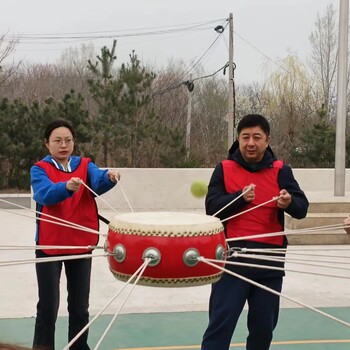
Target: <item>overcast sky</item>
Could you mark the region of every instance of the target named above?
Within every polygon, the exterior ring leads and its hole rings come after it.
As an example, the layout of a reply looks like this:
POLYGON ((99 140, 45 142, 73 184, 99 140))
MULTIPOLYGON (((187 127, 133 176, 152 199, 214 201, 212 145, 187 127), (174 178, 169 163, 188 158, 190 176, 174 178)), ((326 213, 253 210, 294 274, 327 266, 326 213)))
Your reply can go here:
POLYGON ((229 13, 233 13, 234 23, 234 60, 237 67, 235 73, 236 83, 244 83, 262 79, 264 75, 264 62, 271 62, 284 57, 290 52, 296 53, 303 60, 310 52, 309 36, 314 27, 318 12, 322 17, 331 3, 338 10, 340 0, 167 0, 95 0, 1 0, 0 34, 7 33, 7 37, 18 36, 23 38, 12 58, 19 59, 29 62, 54 62, 68 46, 77 47, 89 40, 73 38, 93 33, 90 35, 108 35, 112 37, 93 40, 97 55, 103 45, 111 47, 113 35, 117 35, 117 66, 128 60, 128 54, 134 49, 143 63, 151 64, 157 67, 166 66, 170 59, 182 59, 188 67, 204 55, 200 62, 209 75, 224 65, 228 60, 228 27, 218 39, 214 28, 218 25, 226 25, 229 13), (25 39, 30 35, 55 35, 59 37, 70 37, 63 40, 45 39, 25 39), (130 34, 170 30, 172 33, 144 36, 124 36, 130 34), (179 31, 193 23, 200 24, 200 30, 179 31))

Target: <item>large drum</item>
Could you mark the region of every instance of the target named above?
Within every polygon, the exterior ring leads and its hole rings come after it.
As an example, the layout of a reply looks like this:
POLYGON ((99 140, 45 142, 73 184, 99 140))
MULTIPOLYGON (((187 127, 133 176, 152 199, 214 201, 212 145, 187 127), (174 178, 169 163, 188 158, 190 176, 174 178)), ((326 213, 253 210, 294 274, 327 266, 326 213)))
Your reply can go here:
POLYGON ((150 258, 151 260, 138 283, 142 285, 165 287, 181 287, 206 284, 215 282, 222 276, 222 271, 197 260, 201 256, 207 258, 221 260, 220 266, 224 266, 226 244, 223 226, 218 218, 200 214, 177 212, 135 212, 115 216, 109 225, 109 230, 105 248, 109 254, 108 259, 110 269, 116 278, 123 281, 127 281, 143 263, 145 258, 150 258))

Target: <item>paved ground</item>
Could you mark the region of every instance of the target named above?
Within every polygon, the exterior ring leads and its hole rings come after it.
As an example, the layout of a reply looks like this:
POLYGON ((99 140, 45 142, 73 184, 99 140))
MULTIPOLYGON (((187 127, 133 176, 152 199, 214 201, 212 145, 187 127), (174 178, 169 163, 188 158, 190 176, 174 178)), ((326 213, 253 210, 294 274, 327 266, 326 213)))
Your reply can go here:
MULTIPOLYGON (((159 350, 192 349, 200 349, 200 341, 207 322, 207 312, 175 312, 173 313, 149 313, 120 315, 115 324, 99 348, 101 350, 121 349, 126 350, 155 349, 159 350)), ((297 309, 289 308, 281 310, 280 319, 273 342, 272 350, 348 350, 350 346, 350 331, 345 327, 318 316, 304 309, 297 309)), ((0 319, 0 332, 3 340, 13 341, 12 337, 16 335, 16 342, 22 344, 30 346, 34 327, 34 319, 0 319)), ((91 327, 89 339, 91 348, 95 346, 112 316, 105 316, 98 319, 97 323, 91 327)), ((232 349, 243 350, 246 334, 245 319, 246 313, 244 312, 237 328, 232 344, 232 349)), ((57 349, 62 349, 66 344, 67 317, 60 317, 57 324, 57 349)), ((327 308, 322 310, 349 321, 349 308, 327 308)))
MULTIPOLYGON (((137 286, 100 349, 150 348, 155 349, 199 349, 200 340, 207 321, 207 308, 210 285, 199 287, 177 288, 162 288, 137 286)), ((37 294, 34 264, 0 267, 0 339, 29 346, 32 338, 37 294)), ((318 349, 342 350, 350 348, 350 331, 347 327, 287 300, 282 299, 281 319, 275 337, 276 344, 271 349, 318 349)), ((350 323, 350 280, 346 278, 333 278, 293 272, 287 272, 283 293, 288 296, 313 307, 320 308, 345 321, 350 323)), ((12 210, 8 212, 0 211, 0 246, 9 245, 33 245, 34 229, 34 219, 17 215, 29 215, 25 210, 12 210)), ((106 258, 94 257, 90 309, 92 315, 96 314, 124 284, 114 279, 108 268, 106 258)), ((99 318, 90 331, 90 338, 92 346, 97 342, 112 315, 117 311, 120 305, 119 299, 106 310, 106 315, 99 318)), ((65 284, 63 275, 62 284, 62 299, 57 328, 57 350, 65 345, 66 331, 66 296, 64 288, 65 284)), ((325 250, 318 253, 332 255, 326 260, 341 261, 341 266, 346 267, 349 262, 340 256, 350 257, 348 246, 321 246, 325 250)), ((321 270, 320 263, 315 266, 296 265, 289 263, 287 267, 305 271, 321 271, 330 275, 350 276, 348 270, 334 270, 329 267, 321 270)), ((34 255, 32 250, 0 250, 0 261, 30 258, 34 255)), ((244 349, 242 343, 246 335, 245 320, 243 316, 233 341, 233 348, 244 349)), ((292 252, 304 247, 290 247, 292 252)), ((304 248, 311 250, 320 247, 312 246, 304 248)), ((111 213, 105 212, 103 216, 110 217, 111 213)), ((101 230, 107 231, 107 227, 102 225, 101 230)))

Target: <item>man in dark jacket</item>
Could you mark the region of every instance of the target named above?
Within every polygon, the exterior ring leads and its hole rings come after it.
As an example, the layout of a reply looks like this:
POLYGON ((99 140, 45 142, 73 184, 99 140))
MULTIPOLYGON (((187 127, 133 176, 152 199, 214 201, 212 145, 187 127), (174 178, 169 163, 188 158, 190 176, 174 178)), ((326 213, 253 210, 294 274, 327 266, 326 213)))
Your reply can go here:
MULTIPOLYGON (((211 178, 206 199, 206 211, 209 216, 219 212, 218 217, 222 220, 229 218, 225 223, 225 231, 227 238, 241 239, 228 244, 239 251, 243 248, 256 249, 287 248, 287 239, 282 233, 284 229, 284 212, 295 218, 300 219, 306 216, 309 202, 294 177, 291 168, 275 157, 269 145, 270 139, 270 127, 268 122, 263 116, 251 114, 242 118, 237 127, 238 138, 231 147, 228 158, 216 166, 211 178), (269 237, 248 238, 266 233, 277 233, 269 237), (234 215, 254 207, 258 208, 236 216, 234 215), (273 201, 269 201, 274 197, 278 198, 273 201), (229 207, 219 211, 227 205, 229 207), (259 204, 267 203, 259 207, 259 204)), ((249 332, 246 343, 246 350, 269 350, 278 318, 280 297, 270 292, 225 272, 221 279, 212 286, 209 307, 209 323, 203 337, 202 350, 227 350, 240 315, 246 302, 248 302, 248 317, 247 324, 249 332)), ((243 266, 227 265, 225 268, 281 293, 284 271, 243 266)), ((284 262, 266 262, 262 260, 231 257, 231 261, 255 264, 272 265, 284 268, 284 262)))

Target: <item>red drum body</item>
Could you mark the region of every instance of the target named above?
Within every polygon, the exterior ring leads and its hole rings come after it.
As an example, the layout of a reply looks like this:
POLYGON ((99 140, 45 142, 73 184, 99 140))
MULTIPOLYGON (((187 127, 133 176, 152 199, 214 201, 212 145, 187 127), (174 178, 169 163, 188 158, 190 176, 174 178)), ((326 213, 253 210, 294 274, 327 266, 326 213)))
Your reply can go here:
POLYGON ((108 260, 110 269, 116 278, 126 282, 144 262, 145 257, 152 259, 137 284, 164 287, 180 287, 206 284, 215 282, 220 279, 223 272, 196 259, 200 256, 223 261, 220 266, 224 265, 224 260, 226 244, 223 226, 218 218, 199 214, 175 212, 143 212, 117 215, 110 223, 105 249, 109 253, 108 260))

